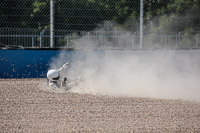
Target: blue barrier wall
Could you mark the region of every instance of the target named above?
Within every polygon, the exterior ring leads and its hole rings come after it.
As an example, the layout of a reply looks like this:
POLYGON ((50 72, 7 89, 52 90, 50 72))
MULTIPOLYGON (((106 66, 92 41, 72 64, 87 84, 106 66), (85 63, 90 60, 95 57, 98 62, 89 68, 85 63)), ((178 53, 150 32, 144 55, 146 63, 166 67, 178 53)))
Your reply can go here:
POLYGON ((46 73, 49 66, 49 62, 52 57, 56 56, 59 52, 60 51, 48 50, 0 50, 0 64, 1 68, 0 73, 0 78, 42 78, 46 76, 46 73))
MULTIPOLYGON (((0 50, 0 78, 45 78, 49 67, 49 63, 51 62, 52 58, 56 57, 61 53, 59 52, 64 52, 65 58, 66 56, 66 61, 67 61, 71 62, 72 60, 73 55, 80 57, 75 59, 78 60, 84 60, 87 56, 88 53, 92 53, 94 54, 89 54, 93 56, 97 55, 98 58, 105 59, 105 60, 110 57, 119 58, 120 57, 133 55, 133 56, 139 58, 142 62, 149 61, 151 58, 154 62, 154 58, 159 57, 162 59, 173 54, 172 61, 170 62, 174 61, 176 65, 174 65, 180 68, 186 64, 186 63, 192 65, 190 66, 195 66, 200 69, 200 61, 199 59, 200 55, 200 51, 198 50, 191 50, 169 51, 143 51, 123 50, 16 50, 2 50, 4 49, 0 50), (186 62, 185 64, 183 63, 186 62)), ((98 62, 97 65, 99 65, 98 62)), ((193 69, 195 68, 190 68, 193 69)))
MULTIPOLYGON (((88 52, 92 52, 92 50, 25 50, 19 49, 21 50, 14 49, 16 50, 11 50, 5 49, 7 50, 0 50, 0 69, 1 67, 0 74, 0 78, 45 78, 49 67, 49 63, 50 63, 52 58, 56 57, 61 53, 59 52, 64 52, 67 61, 71 62, 72 56, 74 55, 78 55, 80 60, 83 60, 88 52)), ((95 50, 95 53, 100 55, 104 55, 104 51, 102 50, 95 50)))

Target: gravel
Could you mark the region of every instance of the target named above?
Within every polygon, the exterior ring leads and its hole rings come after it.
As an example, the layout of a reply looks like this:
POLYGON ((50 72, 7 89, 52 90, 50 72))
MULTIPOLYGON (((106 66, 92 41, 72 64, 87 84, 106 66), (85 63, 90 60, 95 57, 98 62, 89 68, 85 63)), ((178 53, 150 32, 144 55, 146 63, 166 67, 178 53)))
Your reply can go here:
POLYGON ((71 93, 73 92, 58 93, 51 91, 47 91, 37 88, 38 84, 44 79, 0 79, 0 132, 26 132, 35 132, 33 133, 42 132, 154 132, 152 133, 161 132, 181 132, 179 133, 188 132, 200 132, 200 103, 180 100, 155 99, 151 98, 129 97, 118 97, 87 94, 71 93))

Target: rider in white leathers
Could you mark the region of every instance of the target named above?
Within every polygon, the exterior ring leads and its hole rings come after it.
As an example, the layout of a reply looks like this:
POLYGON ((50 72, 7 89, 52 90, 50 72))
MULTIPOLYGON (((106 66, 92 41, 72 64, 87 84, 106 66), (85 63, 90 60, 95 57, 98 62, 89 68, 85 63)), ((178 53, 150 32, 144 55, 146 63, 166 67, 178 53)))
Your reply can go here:
POLYGON ((67 68, 69 63, 64 63, 66 64, 62 64, 64 65, 59 69, 58 70, 52 69, 47 72, 47 77, 49 86, 54 87, 59 87, 57 88, 61 87, 66 86, 66 84, 67 78, 65 77, 64 76, 61 80, 60 73, 61 73, 63 69, 67 68))

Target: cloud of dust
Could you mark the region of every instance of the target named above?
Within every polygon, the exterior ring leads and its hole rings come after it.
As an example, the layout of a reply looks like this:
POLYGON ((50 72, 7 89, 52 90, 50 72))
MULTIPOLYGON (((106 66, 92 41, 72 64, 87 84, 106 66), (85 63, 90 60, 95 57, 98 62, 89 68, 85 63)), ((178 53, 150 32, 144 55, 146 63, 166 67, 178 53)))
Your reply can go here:
MULTIPOLYGON (((106 50, 102 53, 98 51, 92 51, 88 50, 90 51, 85 51, 84 59, 79 58, 81 55, 77 53, 71 56, 70 60, 71 60, 69 69, 64 72, 64 76, 71 77, 81 76, 84 78, 84 82, 77 88, 73 88, 69 91, 81 93, 87 93, 107 95, 116 96, 124 96, 147 97, 159 98, 178 99, 184 99, 189 100, 200 101, 200 96, 199 98, 200 90, 200 72, 199 70, 200 66, 200 62, 198 58, 200 55, 200 51, 198 50, 194 51, 190 50, 180 51, 132 51, 106 50)), ((57 68, 61 66, 65 62, 70 58, 64 58, 68 55, 66 51, 61 53, 58 57, 53 60, 52 64, 52 68, 57 68)))
MULTIPOLYGON (((84 82, 77 87, 72 88, 70 91, 80 93, 88 93, 104 95, 117 96, 126 96, 159 98, 174 99, 182 99, 196 101, 200 102, 200 70, 199 72, 200 64, 200 50, 159 50, 155 51, 129 50, 76 50, 71 52, 74 54, 69 54, 69 52, 64 51, 60 53, 60 55, 52 59, 51 68, 59 68, 62 64, 66 62, 70 62, 70 68, 64 72, 64 76, 69 77, 67 78, 79 76, 83 77, 84 82)), ((77 41, 76 43, 81 43, 81 41, 77 41)))

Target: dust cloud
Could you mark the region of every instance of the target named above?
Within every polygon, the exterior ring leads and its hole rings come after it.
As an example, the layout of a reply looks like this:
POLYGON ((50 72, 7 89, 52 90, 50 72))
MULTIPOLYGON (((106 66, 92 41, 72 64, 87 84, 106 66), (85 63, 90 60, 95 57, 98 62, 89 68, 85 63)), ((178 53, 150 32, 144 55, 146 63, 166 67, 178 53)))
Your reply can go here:
POLYGON ((80 93, 91 93, 95 95, 123 96, 138 97, 160 98, 169 99, 181 99, 193 101, 200 101, 200 70, 199 72, 200 64, 200 50, 159 50, 155 51, 129 50, 85 50, 79 51, 74 54, 69 56, 69 53, 65 51, 61 52, 59 56, 58 56, 53 59, 51 64, 52 68, 57 68, 61 66, 65 61, 70 61, 70 67, 63 74, 69 78, 79 76, 83 77, 83 82, 79 84, 80 85, 70 89, 70 91, 80 93))
MULTIPOLYGON (((93 40, 89 40, 83 37, 75 41, 75 45, 78 50, 70 51, 65 51, 61 52, 58 56, 53 58, 51 62, 50 68, 58 68, 62 66, 65 62, 70 62, 70 67, 65 71, 64 71, 62 76, 65 76, 69 78, 73 78, 79 76, 83 77, 83 82, 77 86, 67 91, 70 91, 80 93, 90 93, 96 95, 122 96, 139 97, 161 98, 168 99, 181 99, 200 102, 200 59, 199 61, 200 54, 200 50, 81 50, 77 47, 95 46, 96 44, 93 40)), ((110 28, 103 25, 99 30, 108 33, 107 31, 111 31, 114 33, 113 27, 111 24, 110 28)), ((121 41, 117 45, 119 47, 124 47, 129 46, 127 40, 123 40, 120 38, 117 39, 121 41)), ((116 45, 115 42, 109 41, 111 40, 106 40, 105 44, 116 45)), ((122 32, 124 36, 129 35, 130 37, 130 33, 125 34, 122 32)))

